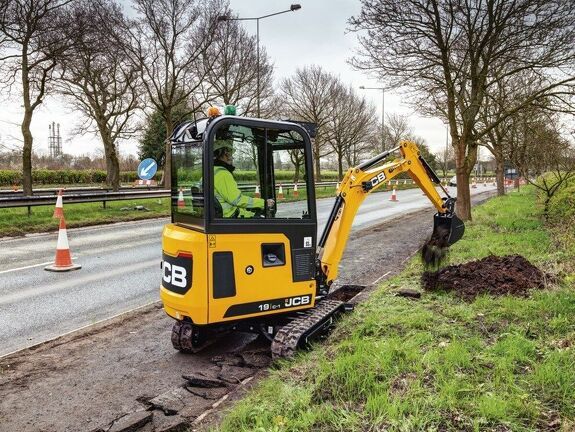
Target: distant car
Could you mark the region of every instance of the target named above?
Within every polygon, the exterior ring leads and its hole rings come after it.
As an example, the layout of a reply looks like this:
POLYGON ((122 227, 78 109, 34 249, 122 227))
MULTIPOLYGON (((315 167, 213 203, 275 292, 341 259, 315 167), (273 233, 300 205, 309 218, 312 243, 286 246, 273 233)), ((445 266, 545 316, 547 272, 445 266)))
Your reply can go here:
POLYGON ((448 184, 448 185, 452 187, 456 187, 457 185, 456 180, 456 176, 453 176, 450 180, 448 184))

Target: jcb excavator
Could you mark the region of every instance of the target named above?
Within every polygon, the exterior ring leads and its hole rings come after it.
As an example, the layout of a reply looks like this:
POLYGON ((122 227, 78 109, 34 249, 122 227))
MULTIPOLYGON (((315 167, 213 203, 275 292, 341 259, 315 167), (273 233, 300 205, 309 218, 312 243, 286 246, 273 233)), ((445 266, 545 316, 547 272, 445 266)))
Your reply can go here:
MULTIPOLYGON (((273 357, 289 356, 316 333, 330 323, 334 316, 346 308, 345 303, 326 298, 335 279, 356 212, 366 196, 402 173, 407 173, 436 207, 431 248, 445 249, 463 236, 464 226, 454 213, 455 198, 450 197, 413 142, 401 141, 397 147, 348 170, 337 189, 335 201, 319 240, 310 134, 301 124, 212 113, 207 119, 186 122, 178 126, 171 137, 172 159, 172 222, 164 227, 162 243, 163 251, 161 297, 165 311, 176 320, 171 337, 174 348, 182 352, 194 352, 218 332, 224 330, 260 332, 272 341, 273 357), (239 182, 244 174, 239 169, 256 172, 259 192, 266 204, 264 208, 254 208, 251 217, 223 217, 222 208, 214 189, 214 147, 218 140, 225 140, 233 145, 233 160, 238 170, 233 174, 239 182), (283 200, 278 190, 287 179, 299 174, 301 194, 296 201, 283 200), (441 187, 446 197, 439 196, 435 186, 441 187)), ((250 192, 257 190, 251 185, 250 192)))

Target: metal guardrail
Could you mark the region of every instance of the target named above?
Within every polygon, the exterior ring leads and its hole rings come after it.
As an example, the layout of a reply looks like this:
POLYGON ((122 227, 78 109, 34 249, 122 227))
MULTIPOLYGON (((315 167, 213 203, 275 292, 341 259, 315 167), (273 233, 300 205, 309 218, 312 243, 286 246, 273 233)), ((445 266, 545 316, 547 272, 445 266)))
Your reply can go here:
MULTIPOLYGON (((113 188, 109 187, 91 186, 93 187, 77 187, 55 188, 38 188, 33 190, 33 195, 38 195, 57 194, 60 189, 64 190, 66 192, 81 193, 104 192, 113 192, 113 188)), ((160 186, 142 185, 136 186, 125 186, 120 188, 119 191, 146 190, 158 190, 162 188, 160 186)), ((0 190, 0 199, 12 196, 22 196, 23 192, 21 189, 17 190, 12 190, 6 189, 4 190, 0 190)))
MULTIPOLYGON (((64 193, 65 203, 78 203, 101 202, 105 209, 107 201, 114 201, 138 199, 170 197, 170 190, 158 189, 156 190, 137 190, 113 192, 106 191, 86 193, 64 193)), ((29 215, 31 212, 31 208, 36 206, 51 205, 55 205, 57 194, 52 195, 22 196, 3 197, 0 201, 0 208, 6 208, 27 207, 29 215)))

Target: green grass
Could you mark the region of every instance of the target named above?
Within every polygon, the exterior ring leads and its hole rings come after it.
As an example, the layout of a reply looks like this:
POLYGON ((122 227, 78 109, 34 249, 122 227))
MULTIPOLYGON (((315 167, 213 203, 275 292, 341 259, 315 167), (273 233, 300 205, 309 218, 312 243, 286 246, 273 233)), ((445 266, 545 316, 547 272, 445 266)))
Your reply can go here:
POLYGON ((545 290, 535 292, 528 298, 481 296, 469 304, 447 293, 425 293, 418 302, 393 295, 398 287, 418 288, 422 267, 415 258, 399 276, 388 281, 352 314, 343 319, 325 343, 274 370, 248 397, 237 404, 225 418, 219 431, 505 431, 575 430, 575 290, 571 273, 575 252, 558 247, 557 240, 564 234, 562 230, 543 226, 540 216, 541 209, 533 188, 522 188, 521 192, 493 199, 475 210, 473 222, 467 225, 466 236, 451 250, 449 262, 458 263, 490 255, 521 254, 545 270, 560 275, 561 281, 545 290))
MULTIPOLYGON (((108 202, 104 210, 101 202, 70 204, 64 203, 64 210, 67 227, 71 228, 85 226, 169 216, 169 198, 160 199, 149 199, 118 201, 108 202), (143 206, 150 211, 133 210, 135 206, 143 206), (120 210, 127 207, 132 209, 128 211, 120 210)), ((53 231, 58 229, 58 220, 52 218, 55 205, 45 206, 32 207, 32 213, 29 217, 26 208, 0 209, 0 236, 15 236, 35 232, 53 231)))

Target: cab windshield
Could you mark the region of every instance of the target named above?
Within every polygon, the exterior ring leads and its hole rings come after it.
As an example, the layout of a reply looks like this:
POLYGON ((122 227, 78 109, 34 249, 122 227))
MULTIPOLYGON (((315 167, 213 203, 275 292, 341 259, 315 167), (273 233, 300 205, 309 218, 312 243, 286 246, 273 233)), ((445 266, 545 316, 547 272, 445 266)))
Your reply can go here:
POLYGON ((214 216, 218 219, 305 219, 310 217, 306 189, 305 147, 303 137, 295 130, 267 128, 234 123, 221 125, 215 132, 214 145, 214 216))

